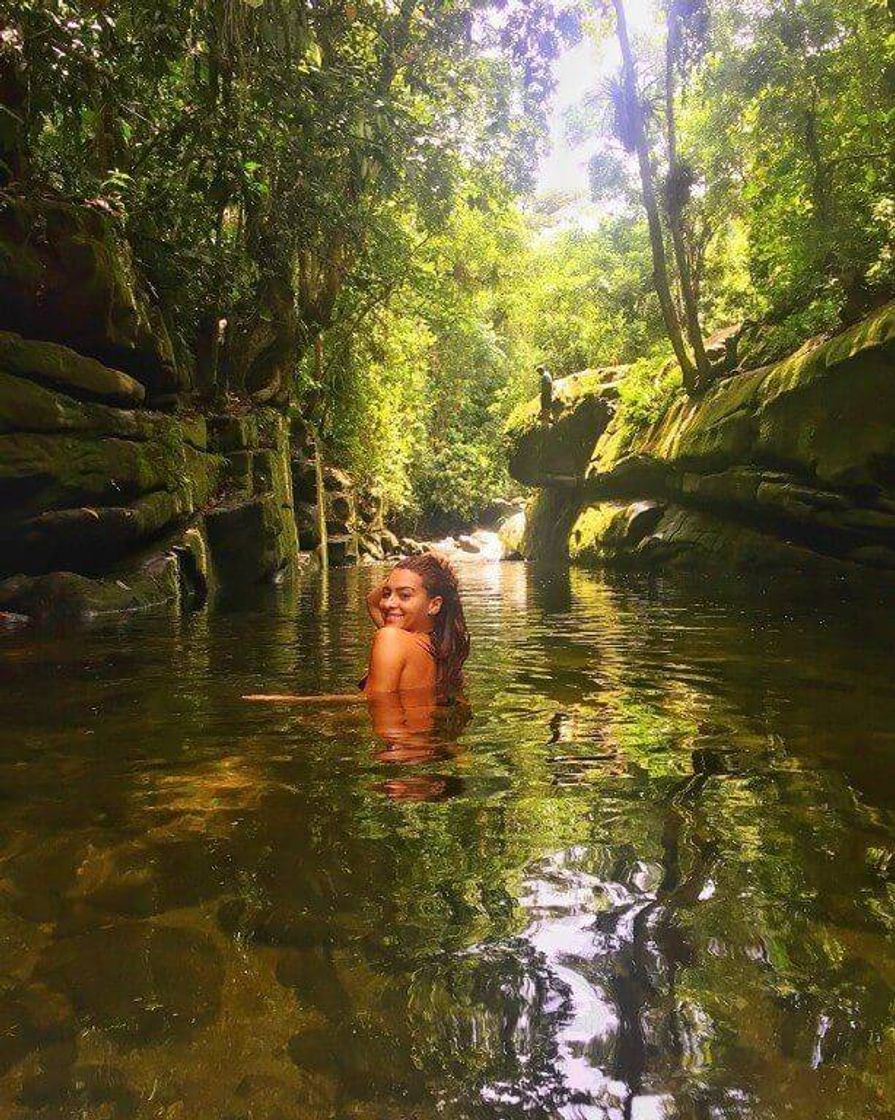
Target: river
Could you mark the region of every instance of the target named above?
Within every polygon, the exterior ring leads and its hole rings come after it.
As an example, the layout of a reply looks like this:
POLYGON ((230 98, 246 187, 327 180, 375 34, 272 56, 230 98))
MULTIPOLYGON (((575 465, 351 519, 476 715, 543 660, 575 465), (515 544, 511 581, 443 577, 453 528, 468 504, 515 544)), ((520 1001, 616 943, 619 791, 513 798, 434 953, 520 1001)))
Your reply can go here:
POLYGON ((0 635, 0 1116, 204 1120, 544 1118, 880 1118, 895 1099, 895 682, 892 671, 895 618, 885 596, 793 583, 730 586, 471 562, 461 573, 474 650, 468 669, 468 707, 371 715, 362 704, 309 708, 244 703, 243 692, 343 692, 361 672, 369 639, 362 596, 376 569, 337 571, 182 618, 137 615, 61 632, 0 635))

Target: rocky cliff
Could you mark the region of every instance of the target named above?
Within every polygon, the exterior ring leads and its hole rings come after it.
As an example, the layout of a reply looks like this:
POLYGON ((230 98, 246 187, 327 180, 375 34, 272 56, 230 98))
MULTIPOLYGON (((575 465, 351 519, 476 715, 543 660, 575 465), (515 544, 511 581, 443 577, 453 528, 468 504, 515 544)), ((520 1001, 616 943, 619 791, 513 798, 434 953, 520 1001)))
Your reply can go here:
POLYGON ((0 213, 0 611, 33 617, 121 610, 162 602, 203 602, 210 585, 224 587, 265 579, 297 562, 298 548, 293 507, 288 420, 280 410, 230 398, 217 408, 193 388, 194 366, 188 347, 178 357, 161 313, 139 281, 127 247, 106 215, 89 207, 52 202, 7 204, 0 213))
POLYGON ((871 568, 895 573, 895 304, 890 304, 834 338, 808 344, 786 360, 751 370, 733 370, 699 398, 678 397, 651 426, 637 425, 617 388, 625 371, 593 371, 559 383, 554 416, 545 424, 534 401, 512 416, 509 429, 511 471, 516 478, 541 490, 530 508, 523 549, 531 557, 567 557, 581 562, 663 566, 828 566, 837 570, 871 568))

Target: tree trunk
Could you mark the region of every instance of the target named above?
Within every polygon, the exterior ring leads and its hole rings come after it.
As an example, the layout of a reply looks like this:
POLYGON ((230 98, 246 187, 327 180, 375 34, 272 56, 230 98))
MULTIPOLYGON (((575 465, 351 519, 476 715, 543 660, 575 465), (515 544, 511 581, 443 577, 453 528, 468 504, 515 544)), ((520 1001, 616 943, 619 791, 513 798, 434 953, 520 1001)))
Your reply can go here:
MULTIPOLYGON (((316 498, 316 512, 318 536, 318 545, 321 567, 324 572, 328 569, 328 538, 326 520, 326 497, 319 435, 316 430, 313 434, 316 498)), ((315 371, 318 385, 323 377, 323 351, 321 338, 318 334, 314 341, 315 361, 315 371)))
POLYGON ((22 180, 26 177, 25 138, 28 101, 26 80, 12 47, 0 45, 0 185, 22 180))
POLYGON ((705 388, 711 379, 710 364, 705 351, 696 297, 682 222, 682 205, 676 197, 672 197, 675 179, 678 168, 674 106, 675 89, 674 82, 674 65, 679 36, 678 18, 673 8, 669 8, 667 20, 665 92, 665 106, 670 190, 666 202, 668 222, 677 270, 688 339, 693 352, 698 373, 698 388, 705 388))
POLYGON ((626 98, 630 107, 642 189, 642 197, 647 216, 652 253, 654 281, 668 335, 681 368, 685 390, 691 394, 697 390, 697 373, 684 342, 670 287, 662 228, 653 180, 652 167, 637 92, 635 67, 628 34, 623 0, 612 0, 616 16, 616 28, 623 61, 623 77, 626 98))

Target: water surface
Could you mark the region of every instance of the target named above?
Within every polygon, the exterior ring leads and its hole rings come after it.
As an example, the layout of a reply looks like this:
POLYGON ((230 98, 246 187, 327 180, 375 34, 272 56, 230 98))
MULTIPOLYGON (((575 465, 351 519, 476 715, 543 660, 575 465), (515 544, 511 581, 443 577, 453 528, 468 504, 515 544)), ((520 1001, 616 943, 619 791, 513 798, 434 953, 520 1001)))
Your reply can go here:
POLYGON ((304 709, 244 704, 242 692, 341 692, 360 674, 369 637, 361 601, 375 571, 338 572, 182 619, 144 616, 53 634, 19 633, 0 637, 0 1113, 3 1117, 124 1118, 179 1120, 627 1118, 882 1117, 895 1097, 895 945, 895 688, 890 667, 895 624, 885 596, 793 585, 717 587, 499 564, 465 566, 462 578, 474 642, 467 709, 370 715, 363 706, 304 709))

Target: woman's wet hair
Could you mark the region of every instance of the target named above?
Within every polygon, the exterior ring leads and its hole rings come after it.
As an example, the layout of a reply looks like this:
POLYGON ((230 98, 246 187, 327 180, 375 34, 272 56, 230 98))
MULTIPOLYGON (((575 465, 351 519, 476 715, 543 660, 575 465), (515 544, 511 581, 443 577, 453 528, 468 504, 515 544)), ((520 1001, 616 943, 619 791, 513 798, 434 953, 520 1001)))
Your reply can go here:
POLYGON ((412 571, 419 575, 429 597, 442 597, 441 609, 433 618, 433 629, 430 636, 436 663, 436 689, 439 699, 455 696, 463 687, 462 667, 469 654, 470 638, 466 623, 455 572, 447 558, 437 553, 431 551, 404 558, 395 565, 396 569, 412 571))

